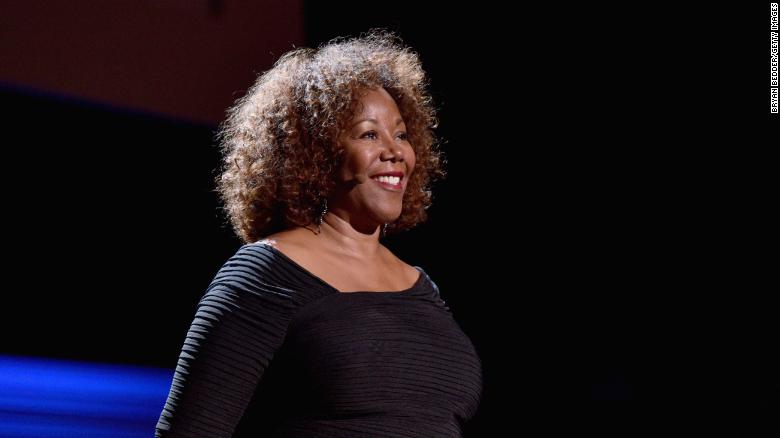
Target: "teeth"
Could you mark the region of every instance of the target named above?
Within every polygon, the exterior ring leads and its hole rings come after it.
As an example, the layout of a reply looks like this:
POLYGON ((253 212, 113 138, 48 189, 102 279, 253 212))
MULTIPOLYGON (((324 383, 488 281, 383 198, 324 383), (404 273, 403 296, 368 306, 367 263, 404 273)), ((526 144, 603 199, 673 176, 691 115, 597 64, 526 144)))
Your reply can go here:
POLYGON ((398 185, 400 181, 400 177, 392 176, 377 176, 379 177, 374 177, 373 179, 386 183, 394 185, 398 185))

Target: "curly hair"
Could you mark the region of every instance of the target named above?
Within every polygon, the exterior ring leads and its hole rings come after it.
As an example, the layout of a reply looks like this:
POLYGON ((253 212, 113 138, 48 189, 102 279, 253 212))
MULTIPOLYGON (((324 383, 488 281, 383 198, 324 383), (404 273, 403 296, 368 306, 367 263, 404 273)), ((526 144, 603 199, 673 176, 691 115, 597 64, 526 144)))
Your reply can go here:
POLYGON ((393 97, 406 124, 408 138, 416 155, 416 165, 408 181, 400 216, 387 226, 387 233, 403 231, 425 221, 432 198, 430 183, 447 175, 443 167, 446 162, 433 129, 437 127, 436 111, 428 89, 428 81, 417 54, 402 45, 399 37, 386 30, 374 29, 358 37, 348 39, 339 36, 316 49, 298 48, 282 55, 271 69, 260 74, 245 96, 237 100, 227 112, 228 116, 216 133, 223 159, 216 181, 218 194, 235 232, 246 244, 293 226, 305 226, 314 222, 321 210, 322 203, 335 188, 335 176, 344 159, 344 151, 338 143, 338 135, 347 126, 362 91, 381 86, 393 97))

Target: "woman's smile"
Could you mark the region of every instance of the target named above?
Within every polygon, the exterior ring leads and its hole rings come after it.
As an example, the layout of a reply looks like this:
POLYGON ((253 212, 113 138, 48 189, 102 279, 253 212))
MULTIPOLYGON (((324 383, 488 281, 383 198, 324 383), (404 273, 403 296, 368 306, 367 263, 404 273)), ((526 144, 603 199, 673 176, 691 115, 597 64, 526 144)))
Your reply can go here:
POLYGON ((405 189, 403 183, 404 176, 403 172, 389 172, 385 173, 374 175, 371 179, 384 189, 396 192, 401 192, 405 189))
POLYGON ((384 189, 396 192, 399 192, 403 191, 403 187, 398 178, 394 180, 399 182, 393 183, 394 182, 392 178, 384 177, 377 177, 371 179, 384 189))

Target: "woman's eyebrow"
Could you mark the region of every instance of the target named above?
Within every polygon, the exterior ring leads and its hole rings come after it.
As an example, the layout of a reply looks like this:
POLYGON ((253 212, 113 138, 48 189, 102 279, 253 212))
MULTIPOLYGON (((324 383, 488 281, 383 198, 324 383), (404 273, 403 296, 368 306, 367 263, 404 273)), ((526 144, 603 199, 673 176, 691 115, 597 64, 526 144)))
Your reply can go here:
MULTIPOLYGON (((358 124, 363 122, 368 121, 375 123, 378 123, 376 119, 370 118, 365 118, 367 119, 362 119, 353 123, 353 127, 358 124)), ((399 124, 403 123, 403 119, 402 118, 398 118, 396 121, 396 126, 401 125, 399 124)))

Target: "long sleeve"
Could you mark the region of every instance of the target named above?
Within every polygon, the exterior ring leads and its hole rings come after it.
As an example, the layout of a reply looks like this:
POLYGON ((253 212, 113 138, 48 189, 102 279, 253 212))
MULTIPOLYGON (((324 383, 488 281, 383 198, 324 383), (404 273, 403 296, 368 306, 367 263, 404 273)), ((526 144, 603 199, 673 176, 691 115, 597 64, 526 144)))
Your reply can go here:
POLYGON ((156 427, 156 437, 230 437, 238 424, 266 368, 285 339, 287 328, 296 308, 290 290, 279 286, 268 279, 275 276, 266 260, 249 246, 244 246, 222 266, 200 301, 180 354, 168 397, 156 427))

